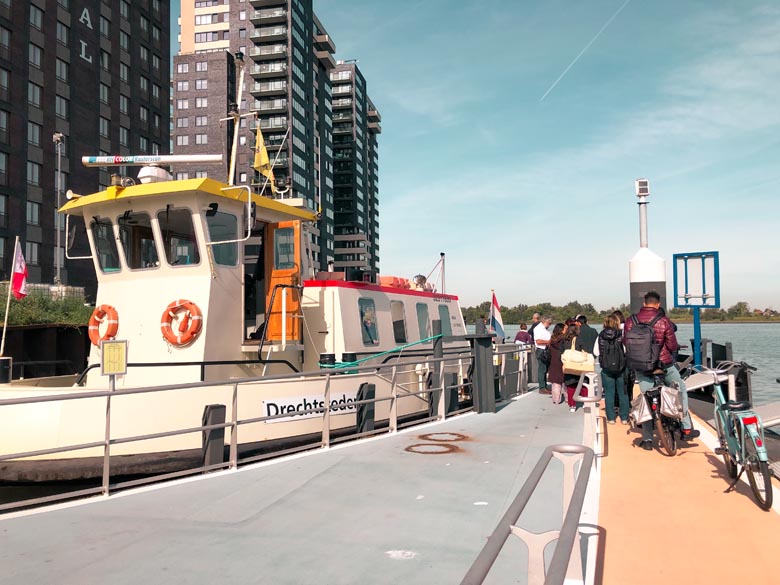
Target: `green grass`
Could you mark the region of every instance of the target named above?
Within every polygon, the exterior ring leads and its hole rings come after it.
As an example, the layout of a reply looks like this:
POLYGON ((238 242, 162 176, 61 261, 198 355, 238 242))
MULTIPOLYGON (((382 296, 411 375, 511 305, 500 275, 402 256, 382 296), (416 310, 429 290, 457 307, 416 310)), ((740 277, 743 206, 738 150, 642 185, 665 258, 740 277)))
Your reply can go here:
MULTIPOLYGON (((8 326, 40 324, 54 324, 79 326, 87 324, 94 307, 84 305, 83 299, 74 297, 55 300, 43 295, 30 295, 20 300, 11 299, 8 320, 8 326)), ((5 305, 0 307, 0 325, 5 318, 5 305)))

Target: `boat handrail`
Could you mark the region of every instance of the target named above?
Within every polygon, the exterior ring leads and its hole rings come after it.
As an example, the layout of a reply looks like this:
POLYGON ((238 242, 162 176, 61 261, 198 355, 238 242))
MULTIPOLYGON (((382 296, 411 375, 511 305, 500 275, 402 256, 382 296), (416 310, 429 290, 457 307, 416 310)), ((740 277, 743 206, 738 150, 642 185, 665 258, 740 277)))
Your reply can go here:
POLYGON ((385 351, 352 361, 346 362, 336 362, 333 364, 319 364, 323 369, 352 368, 358 366, 364 362, 391 354, 403 351, 404 349, 425 343, 428 343, 444 336, 439 334, 438 334, 423 339, 398 346, 385 351))
MULTIPOLYGON (((544 581, 544 585, 563 585, 567 578, 567 572, 578 532, 588 481, 594 458, 594 450, 583 445, 560 444, 548 446, 544 451, 522 487, 473 563, 462 581, 460 585, 478 585, 483 583, 511 533, 521 538, 524 531, 515 526, 526 506, 533 495, 553 456, 574 454, 580 455, 582 460, 574 487, 568 495, 566 486, 572 483, 564 476, 564 520, 557 537, 557 543, 544 581)), ((544 566, 544 543, 536 546, 526 541, 529 551, 529 574, 532 567, 544 566)), ((564 460, 564 474, 574 471, 574 460, 568 465, 564 460)))

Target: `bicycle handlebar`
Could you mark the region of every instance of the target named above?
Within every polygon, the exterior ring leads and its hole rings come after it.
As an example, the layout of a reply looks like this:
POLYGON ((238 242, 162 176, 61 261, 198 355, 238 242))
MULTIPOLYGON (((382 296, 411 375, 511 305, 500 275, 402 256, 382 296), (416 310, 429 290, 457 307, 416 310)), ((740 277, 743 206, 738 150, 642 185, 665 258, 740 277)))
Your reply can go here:
POLYGON ((756 372, 757 368, 750 365, 743 361, 728 361, 724 360, 719 362, 717 368, 712 368, 701 365, 702 366, 692 366, 692 370, 698 372, 720 374, 727 374, 731 369, 736 368, 756 372))

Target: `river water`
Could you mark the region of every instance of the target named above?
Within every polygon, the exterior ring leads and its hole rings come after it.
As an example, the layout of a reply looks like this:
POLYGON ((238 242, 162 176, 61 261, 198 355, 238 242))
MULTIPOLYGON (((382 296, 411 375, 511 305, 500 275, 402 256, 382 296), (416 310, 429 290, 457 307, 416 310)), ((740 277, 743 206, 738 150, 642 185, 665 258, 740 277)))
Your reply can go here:
MULTIPOLYGON (((780 399, 780 383, 776 382, 780 375, 780 323, 702 323, 702 337, 721 344, 732 342, 734 360, 744 361, 759 369, 752 374, 753 399, 755 404, 763 404, 780 399)), ((678 340, 680 344, 690 346, 693 335, 693 324, 678 324, 678 340)), ((513 339, 520 326, 507 324, 505 328, 506 336, 513 339)), ((473 333, 473 324, 467 328, 473 333)), ((601 329, 595 323, 594 328, 601 329)))

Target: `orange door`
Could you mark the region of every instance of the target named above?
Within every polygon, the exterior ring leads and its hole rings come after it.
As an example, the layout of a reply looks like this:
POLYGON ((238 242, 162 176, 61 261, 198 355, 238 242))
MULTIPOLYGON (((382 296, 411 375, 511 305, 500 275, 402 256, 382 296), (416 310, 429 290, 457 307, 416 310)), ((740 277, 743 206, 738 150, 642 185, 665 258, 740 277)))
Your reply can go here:
POLYGON ((268 285, 266 292, 268 306, 266 312, 266 340, 273 341, 299 342, 301 338, 301 321, 300 292, 294 288, 282 288, 282 286, 298 286, 300 282, 301 256, 301 225, 299 221, 288 221, 267 225, 264 241, 271 244, 265 246, 266 281, 268 285), (285 317, 283 319, 283 303, 285 317), (283 298, 286 292, 286 302, 283 298))

